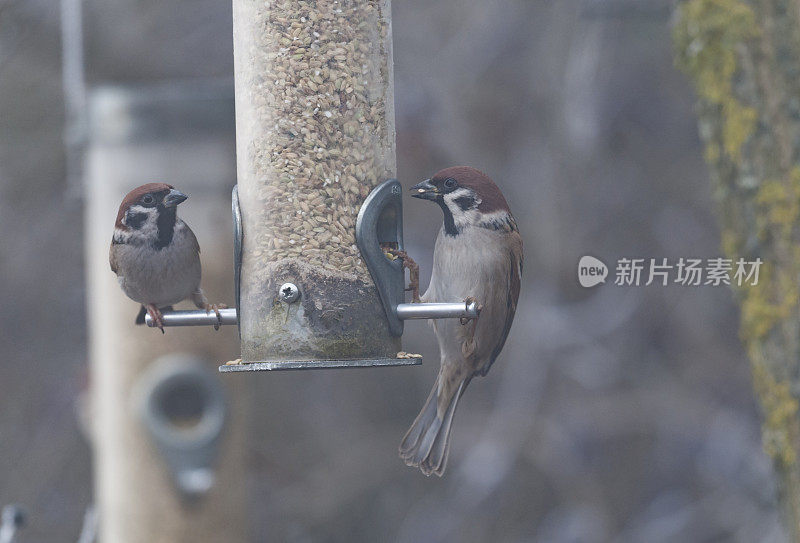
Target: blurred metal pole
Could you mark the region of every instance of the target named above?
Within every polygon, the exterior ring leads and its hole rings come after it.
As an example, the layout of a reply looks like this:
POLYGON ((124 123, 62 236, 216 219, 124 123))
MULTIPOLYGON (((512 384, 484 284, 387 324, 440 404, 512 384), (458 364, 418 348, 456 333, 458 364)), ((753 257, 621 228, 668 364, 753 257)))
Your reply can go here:
POLYGON ((189 85, 97 90, 90 97, 90 142, 87 155, 86 232, 87 283, 91 364, 92 426, 96 498, 100 523, 99 540, 113 543, 240 542, 247 540, 245 448, 246 390, 244 380, 216 375, 217 362, 239 355, 238 335, 235 327, 169 329, 166 334, 134 323, 139 306, 124 295, 108 265, 108 250, 117 208, 126 192, 142 183, 160 181, 175 185, 190 196, 179 212, 196 233, 202 249, 203 287, 211 301, 233 303, 232 239, 229 197, 235 174, 232 84, 194 84, 189 85), (198 434, 194 416, 202 421, 206 404, 214 406, 213 429, 221 427, 215 455, 186 453, 182 437, 198 434), (182 381, 153 361, 171 353, 207 361, 182 381), (175 440, 163 433, 168 419, 155 417, 159 408, 175 413, 175 440), (182 454, 190 468, 211 458, 210 468, 181 470, 182 454), (198 404, 209 388, 222 390, 210 402, 198 404), (191 387, 195 381, 203 386, 194 397, 180 387, 191 387), (217 415, 222 401, 225 416, 217 415))
POLYGON ((83 47, 82 0, 60 0, 61 12, 62 78, 65 113, 64 132, 67 184, 67 193, 73 197, 82 197, 83 160, 87 136, 86 89, 83 47))
POLYGON ((82 528, 78 538, 77 543, 94 543, 97 541, 98 523, 99 521, 97 511, 93 503, 87 507, 84 515, 84 519, 82 528))
POLYGON ((25 525, 26 517, 24 510, 18 506, 14 505, 10 505, 3 507, 0 516, 0 543, 14 543, 17 531, 25 525))

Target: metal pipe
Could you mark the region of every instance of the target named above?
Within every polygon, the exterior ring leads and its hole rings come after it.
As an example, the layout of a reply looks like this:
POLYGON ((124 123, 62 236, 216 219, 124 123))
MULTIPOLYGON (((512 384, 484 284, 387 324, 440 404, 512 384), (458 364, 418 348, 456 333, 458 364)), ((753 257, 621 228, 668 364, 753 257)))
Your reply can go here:
POLYGON ((470 302, 448 303, 405 303, 397 305, 396 310, 398 318, 402 320, 413 319, 432 319, 455 318, 477 318, 480 313, 480 309, 475 301, 470 302))
POLYGON ((87 98, 83 38, 83 0, 61 0, 62 83, 65 109, 64 132, 67 185, 70 197, 78 197, 82 196, 83 180, 83 164, 88 132, 87 111, 87 98))
MULTIPOLYGON (((219 323, 216 314, 212 311, 207 312, 204 310, 186 310, 168 311, 162 313, 163 326, 211 326, 219 324, 224 325, 236 325, 238 321, 237 316, 237 312, 235 308, 219 309, 220 317, 219 323)), ((148 313, 145 317, 145 323, 150 327, 154 327, 155 323, 148 313)))
MULTIPOLYGON (((402 320, 415 319, 478 318, 480 311, 477 302, 442 303, 408 303, 398 304, 396 309, 398 318, 402 320)), ((236 325, 238 321, 236 308, 219 309, 221 319, 219 324, 215 313, 202 310, 187 310, 167 311, 162 313, 164 327, 189 326, 212 326, 217 324, 228 325, 236 325)), ((145 317, 146 326, 155 327, 154 322, 148 313, 145 317)))
POLYGON ((16 505, 8 505, 3 508, 0 517, 0 543, 12 543, 16 540, 15 538, 17 531, 25 525, 26 517, 24 510, 16 505))

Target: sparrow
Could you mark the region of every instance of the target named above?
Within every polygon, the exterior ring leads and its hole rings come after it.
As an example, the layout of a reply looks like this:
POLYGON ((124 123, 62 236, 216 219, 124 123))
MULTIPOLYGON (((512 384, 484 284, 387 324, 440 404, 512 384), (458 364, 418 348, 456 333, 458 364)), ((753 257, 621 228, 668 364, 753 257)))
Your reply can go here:
POLYGON ((199 308, 215 312, 219 321, 220 315, 218 310, 227 306, 220 304, 209 304, 200 286, 201 275, 200 250, 196 237, 188 225, 177 216, 177 206, 189 197, 165 183, 148 183, 132 190, 125 196, 118 210, 109 254, 110 268, 117 276, 119 284, 127 296, 142 305, 135 324, 145 324, 145 314, 149 314, 160 330, 164 333, 161 309, 172 309, 172 305, 188 298, 199 308))
POLYGON ((440 368, 434 385, 423 408, 401 442, 398 452, 407 465, 418 467, 427 477, 433 473, 442 477, 446 467, 452 422, 458 402, 474 376, 485 376, 503 348, 515 315, 520 289, 523 264, 523 243, 516 222, 500 189, 487 175, 473 168, 460 166, 445 169, 411 188, 413 197, 432 201, 442 209, 444 220, 435 243, 432 275, 428 289, 421 298, 421 302, 442 302, 477 301, 481 310, 478 318, 470 321, 447 319, 431 321, 440 348, 440 368))

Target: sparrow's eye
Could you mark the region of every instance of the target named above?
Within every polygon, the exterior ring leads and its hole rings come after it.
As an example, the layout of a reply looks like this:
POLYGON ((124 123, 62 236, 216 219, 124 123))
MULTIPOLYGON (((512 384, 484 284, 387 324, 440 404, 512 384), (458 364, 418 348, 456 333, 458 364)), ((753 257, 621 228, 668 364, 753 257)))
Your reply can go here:
POLYGON ((448 189, 451 189, 455 187, 457 183, 455 179, 451 178, 447 178, 444 183, 444 187, 448 189))
POLYGON ((154 197, 150 194, 146 194, 142 199, 142 203, 146 205, 152 205, 155 201, 154 197))

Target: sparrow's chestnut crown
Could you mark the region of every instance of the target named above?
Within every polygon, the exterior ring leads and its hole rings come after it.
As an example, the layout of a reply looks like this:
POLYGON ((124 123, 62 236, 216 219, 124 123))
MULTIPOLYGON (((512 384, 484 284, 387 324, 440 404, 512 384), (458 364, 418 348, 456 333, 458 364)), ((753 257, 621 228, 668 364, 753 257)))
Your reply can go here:
POLYGON ((160 206, 164 208, 173 208, 186 200, 188 196, 177 190, 171 185, 163 183, 149 183, 140 186, 130 191, 123 200, 120 206, 116 220, 116 227, 124 227, 123 220, 126 213, 132 206, 137 205, 146 208, 151 208, 160 206))
POLYGON ((436 201, 440 201, 447 194, 463 188, 473 191, 479 201, 477 208, 481 213, 491 213, 499 211, 510 211, 507 201, 498 187, 486 174, 474 168, 463 166, 458 166, 440 170, 431 178, 411 187, 412 197, 436 201))

